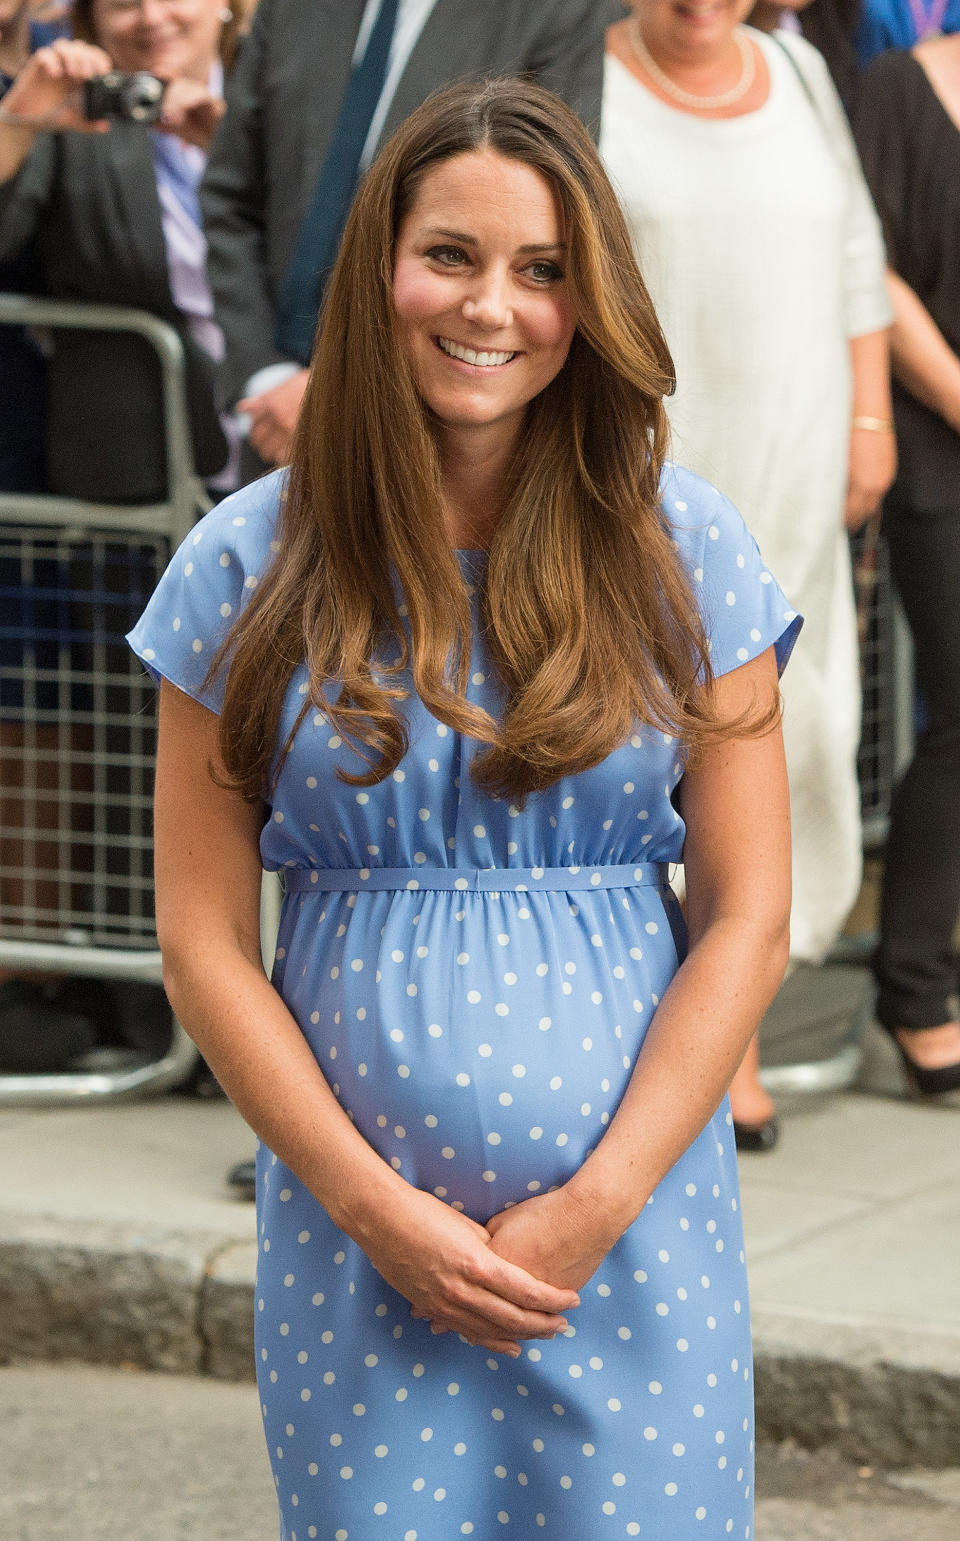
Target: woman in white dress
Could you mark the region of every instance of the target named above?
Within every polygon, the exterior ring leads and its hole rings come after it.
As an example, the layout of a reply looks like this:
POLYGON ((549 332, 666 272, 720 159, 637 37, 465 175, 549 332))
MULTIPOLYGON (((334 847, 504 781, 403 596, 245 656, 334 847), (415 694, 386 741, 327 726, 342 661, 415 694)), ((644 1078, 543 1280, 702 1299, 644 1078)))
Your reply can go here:
MULTIPOLYGON (((676 362, 677 390, 668 407, 677 458, 715 482, 738 505, 796 607, 808 618, 784 692, 784 727, 794 811, 794 889, 791 959, 819 963, 834 940, 857 894, 862 870, 856 767, 860 707, 854 609, 847 537, 873 514, 896 466, 889 389, 887 329, 890 321, 880 232, 838 98, 819 53, 797 36, 767 36, 741 26, 751 0, 633 0, 627 17, 608 31, 601 152, 624 205, 638 258, 676 362)), ((767 1149, 776 1139, 773 1104, 759 1082, 755 1042, 730 1093, 742 1145, 767 1149)))

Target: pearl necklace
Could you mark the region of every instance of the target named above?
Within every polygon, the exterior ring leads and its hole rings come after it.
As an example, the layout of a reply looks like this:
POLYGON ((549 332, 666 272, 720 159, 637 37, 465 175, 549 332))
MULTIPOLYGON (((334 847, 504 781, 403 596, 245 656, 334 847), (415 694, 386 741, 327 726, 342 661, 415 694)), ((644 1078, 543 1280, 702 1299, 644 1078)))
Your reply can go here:
POLYGON ((754 51, 742 28, 737 28, 733 35, 741 60, 741 73, 738 82, 726 92, 716 95, 700 95, 686 91, 676 85, 656 63, 645 44, 639 24, 635 16, 631 16, 627 22, 631 45, 648 75, 669 98, 693 110, 706 111, 720 109, 734 104, 746 96, 754 81, 756 69, 754 51))

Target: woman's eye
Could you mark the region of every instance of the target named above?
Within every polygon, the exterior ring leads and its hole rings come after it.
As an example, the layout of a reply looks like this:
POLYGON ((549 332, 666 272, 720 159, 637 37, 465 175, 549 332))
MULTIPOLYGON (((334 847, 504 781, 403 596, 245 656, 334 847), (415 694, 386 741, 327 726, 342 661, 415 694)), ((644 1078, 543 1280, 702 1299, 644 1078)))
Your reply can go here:
POLYGON ((445 266, 459 266, 467 260, 466 253, 460 248, 449 246, 436 246, 428 250, 426 255, 430 258, 445 266))
POLYGON ((530 277, 537 283, 546 284, 557 282, 563 278, 563 273, 556 263, 545 260, 538 260, 530 265, 527 271, 530 277))

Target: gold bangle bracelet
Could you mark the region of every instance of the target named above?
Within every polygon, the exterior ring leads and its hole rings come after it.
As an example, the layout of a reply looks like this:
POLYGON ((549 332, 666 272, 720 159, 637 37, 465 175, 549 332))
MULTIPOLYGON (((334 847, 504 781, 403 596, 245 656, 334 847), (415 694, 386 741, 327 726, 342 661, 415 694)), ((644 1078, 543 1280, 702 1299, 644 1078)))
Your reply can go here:
POLYGON ((895 430, 893 420, 866 415, 857 415, 851 419, 851 428, 879 433, 891 433, 895 430))

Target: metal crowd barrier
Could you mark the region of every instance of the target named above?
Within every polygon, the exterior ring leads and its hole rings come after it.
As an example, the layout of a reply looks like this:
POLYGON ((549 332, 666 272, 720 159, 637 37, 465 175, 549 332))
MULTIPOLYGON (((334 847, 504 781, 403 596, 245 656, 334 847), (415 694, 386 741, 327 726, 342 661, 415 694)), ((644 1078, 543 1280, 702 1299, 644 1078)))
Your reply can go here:
MULTIPOLYGON (((150 506, 116 506, 48 495, 0 494, 0 574, 15 574, 18 592, 0 603, 0 970, 109 979, 120 986, 161 983, 161 965, 154 924, 152 858, 152 787, 154 763, 154 689, 123 639, 149 597, 173 550, 210 503, 194 470, 185 392, 183 343, 171 326, 140 310, 55 301, 0 294, 0 325, 139 333, 153 346, 161 369, 168 498, 150 506), (30 621, 16 637, 4 626, 15 601, 30 621)), ((115 1100, 170 1088, 185 1080, 198 1061, 197 1051, 174 1018, 168 1048, 157 1058, 134 1051, 64 1073, 0 1074, 0 1107, 115 1100)))
MULTIPOLYGON (((151 829, 154 726, 154 690, 123 641, 174 550, 209 502, 194 470, 185 398, 183 345, 172 327, 141 311, 0 295, 0 325, 133 331, 153 344, 162 373, 168 488, 167 501, 149 506, 111 506, 42 495, 0 494, 0 573, 12 559, 26 588, 37 595, 38 616, 17 668, 0 667, 0 969, 160 984, 161 970, 154 926, 151 829)), ((907 629, 894 598, 885 546, 880 539, 875 586, 865 609, 862 641, 864 709, 859 761, 865 849, 883 845, 893 787, 911 752, 913 716, 912 664, 907 629)), ((161 1058, 58 1074, 0 1074, 0 1106, 107 1101, 166 1089, 183 1081, 197 1062, 197 1052, 175 1019, 169 1047, 161 1058)), ((834 1090, 851 1082, 860 1063, 853 1027, 850 1039, 828 1058, 772 1067, 763 1077, 775 1092, 834 1090)), ((269 959, 278 905, 277 887, 266 883, 262 913, 263 950, 269 959)), ((852 961, 863 948, 840 948, 836 961, 852 961)), ((0 640, 5 634, 0 601, 0 640)))

